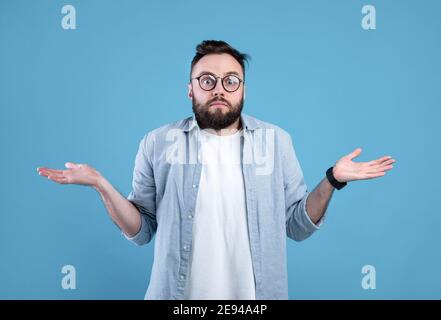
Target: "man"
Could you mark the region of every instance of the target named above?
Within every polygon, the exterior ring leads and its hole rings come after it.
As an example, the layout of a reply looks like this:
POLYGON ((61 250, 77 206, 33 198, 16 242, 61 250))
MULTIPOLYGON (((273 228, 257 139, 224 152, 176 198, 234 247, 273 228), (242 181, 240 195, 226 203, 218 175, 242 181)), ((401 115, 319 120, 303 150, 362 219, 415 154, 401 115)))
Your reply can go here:
POLYGON ((126 199, 95 169, 85 164, 66 163, 67 170, 38 168, 38 173, 60 184, 79 184, 91 186, 99 192, 110 216, 121 229, 126 238, 139 245, 147 244, 156 234, 154 263, 146 299, 287 299, 286 236, 297 241, 304 240, 319 228, 334 190, 342 188, 350 181, 380 177, 393 167, 394 158, 387 156, 369 162, 357 163, 352 160, 362 152, 360 148, 343 157, 327 170, 324 178, 312 192, 308 192, 298 160, 289 134, 280 128, 242 113, 245 90, 245 63, 248 57, 222 41, 203 41, 197 48, 191 66, 188 96, 192 102, 194 116, 151 131, 141 140, 135 162, 132 191, 126 199))

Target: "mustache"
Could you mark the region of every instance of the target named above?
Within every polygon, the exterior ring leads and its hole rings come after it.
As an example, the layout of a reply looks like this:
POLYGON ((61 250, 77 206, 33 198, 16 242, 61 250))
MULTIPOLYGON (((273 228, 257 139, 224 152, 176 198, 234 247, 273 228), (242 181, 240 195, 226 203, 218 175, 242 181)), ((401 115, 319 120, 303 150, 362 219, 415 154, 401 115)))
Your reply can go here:
POLYGON ((208 106, 214 102, 220 102, 224 103, 229 107, 231 108, 231 104, 226 100, 220 97, 217 97, 212 99, 207 102, 207 106, 208 106))

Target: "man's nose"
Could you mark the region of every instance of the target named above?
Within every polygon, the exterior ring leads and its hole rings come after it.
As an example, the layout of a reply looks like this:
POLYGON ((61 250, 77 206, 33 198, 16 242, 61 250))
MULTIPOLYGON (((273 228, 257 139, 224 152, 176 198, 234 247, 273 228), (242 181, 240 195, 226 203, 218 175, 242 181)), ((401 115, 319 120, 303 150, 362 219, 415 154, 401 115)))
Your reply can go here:
POLYGON ((225 91, 222 85, 222 83, 221 79, 216 79, 219 81, 217 81, 215 86, 213 90, 212 88, 212 96, 223 96, 225 95, 225 91))

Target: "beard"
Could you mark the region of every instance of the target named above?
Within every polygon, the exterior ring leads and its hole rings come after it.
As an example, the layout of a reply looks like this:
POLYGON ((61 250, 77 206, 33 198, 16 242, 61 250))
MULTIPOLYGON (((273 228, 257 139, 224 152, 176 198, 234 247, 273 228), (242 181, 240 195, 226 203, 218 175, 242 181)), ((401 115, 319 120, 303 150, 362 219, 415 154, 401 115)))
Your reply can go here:
POLYGON ((193 107, 192 108, 199 126, 203 129, 212 128, 210 129, 219 130, 223 129, 234 123, 241 115, 243 107, 243 95, 240 102, 235 105, 231 105, 228 101, 221 97, 217 97, 210 100, 205 104, 200 103, 193 97, 192 103, 193 107), (210 110, 210 104, 216 101, 219 101, 227 105, 228 111, 224 112, 222 108, 217 108, 213 110, 210 110))

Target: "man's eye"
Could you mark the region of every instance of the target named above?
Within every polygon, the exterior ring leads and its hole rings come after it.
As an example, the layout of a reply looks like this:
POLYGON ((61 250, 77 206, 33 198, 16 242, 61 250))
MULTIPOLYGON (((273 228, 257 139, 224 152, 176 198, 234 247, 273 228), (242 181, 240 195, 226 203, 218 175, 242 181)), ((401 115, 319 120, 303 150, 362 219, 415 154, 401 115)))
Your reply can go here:
POLYGON ((238 79, 234 77, 229 77, 225 79, 225 83, 228 85, 236 85, 238 83, 238 79))
POLYGON ((212 78, 208 77, 205 77, 201 79, 203 84, 208 85, 212 85, 214 82, 212 78))

